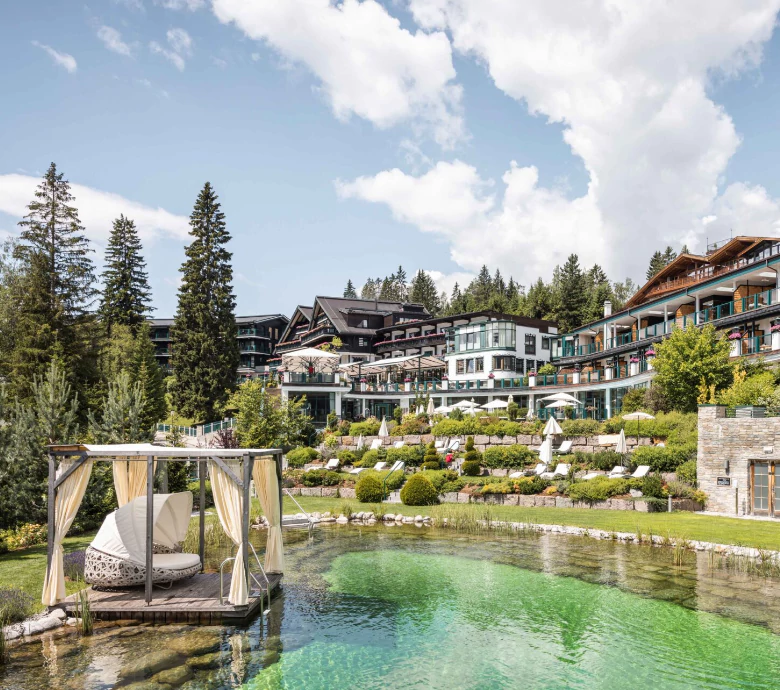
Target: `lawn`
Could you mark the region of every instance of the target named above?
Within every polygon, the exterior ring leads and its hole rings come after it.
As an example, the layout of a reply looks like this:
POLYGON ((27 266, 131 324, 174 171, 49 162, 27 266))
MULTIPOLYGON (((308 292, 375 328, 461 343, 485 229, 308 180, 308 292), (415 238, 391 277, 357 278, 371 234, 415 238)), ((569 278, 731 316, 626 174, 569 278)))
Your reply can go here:
MULTIPOLYGON (((9 552, 0 556, 0 587, 9 587, 21 589, 33 597, 36 603, 37 610, 43 610, 43 606, 40 602, 46 569, 47 549, 46 545, 40 545, 21 550, 9 552)), ((94 537, 94 532, 77 536, 67 537, 64 541, 64 549, 66 553, 72 551, 86 548, 94 537)), ((66 587, 68 594, 72 593, 78 590, 77 584, 66 580, 66 587)))
MULTIPOLYGON (((687 512, 659 513, 644 513, 636 511, 620 511, 539 507, 535 508, 495 505, 489 507, 494 519, 507 521, 565 525, 619 532, 636 532, 676 538, 755 547, 776 550, 780 550, 780 522, 762 521, 710 516, 687 512)), ((371 508, 354 500, 297 496, 297 500, 307 512, 313 511, 338 513, 342 505, 348 503, 354 512, 371 508)), ((437 508, 405 506, 401 504, 385 504, 386 511, 410 516, 431 514, 437 508)), ((465 504, 445 504, 448 511, 456 510, 473 511, 476 506, 465 504)), ((284 513, 298 512, 298 507, 286 496, 284 506, 284 513)))

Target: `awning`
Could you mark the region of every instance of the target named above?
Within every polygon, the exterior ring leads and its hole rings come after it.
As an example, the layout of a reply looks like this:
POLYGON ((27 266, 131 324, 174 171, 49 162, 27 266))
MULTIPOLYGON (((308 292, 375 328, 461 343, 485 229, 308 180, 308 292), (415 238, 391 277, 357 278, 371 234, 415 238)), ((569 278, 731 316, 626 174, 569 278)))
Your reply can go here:
POLYGON ((443 358, 431 355, 412 355, 403 357, 388 358, 369 362, 357 362, 341 365, 341 369, 352 376, 385 373, 391 368, 396 368, 400 370, 410 372, 420 370, 445 368, 446 364, 443 358))
POLYGON ((317 348, 303 348, 282 355, 282 368, 286 371, 294 373, 335 373, 339 366, 340 356, 317 348))

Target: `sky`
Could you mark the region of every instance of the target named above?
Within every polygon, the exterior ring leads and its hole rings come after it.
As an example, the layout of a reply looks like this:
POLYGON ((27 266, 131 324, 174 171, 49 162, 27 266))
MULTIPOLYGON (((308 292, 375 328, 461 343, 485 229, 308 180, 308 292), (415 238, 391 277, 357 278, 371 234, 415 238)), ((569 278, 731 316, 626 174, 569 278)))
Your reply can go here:
POLYGON ((99 266, 113 219, 122 213, 134 219, 142 235, 157 316, 172 316, 192 206, 205 181, 213 183, 231 231, 237 314, 291 313, 296 304, 311 304, 315 295, 341 295, 348 278, 359 287, 367 278, 388 275, 402 264, 408 275, 426 269, 448 293, 457 280, 462 286, 485 264, 528 285, 576 252, 585 267, 599 262, 613 280, 642 279, 651 253, 668 245, 704 252, 706 243, 738 234, 780 235, 780 41, 775 30, 780 0, 688 0, 683 3, 625 0, 384 0, 94 0, 89 3, 35 0, 4 4, 0 12, 0 130, 0 237, 14 234, 43 172, 53 160, 69 181, 99 266))

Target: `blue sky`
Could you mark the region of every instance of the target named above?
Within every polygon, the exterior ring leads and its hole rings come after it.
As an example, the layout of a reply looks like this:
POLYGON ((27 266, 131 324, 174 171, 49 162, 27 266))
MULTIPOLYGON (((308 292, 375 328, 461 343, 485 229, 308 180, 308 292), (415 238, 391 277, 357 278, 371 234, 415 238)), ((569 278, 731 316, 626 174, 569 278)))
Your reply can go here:
POLYGON ((288 312, 318 294, 340 294, 348 277, 359 286, 369 276, 384 276, 402 264, 410 275, 419 268, 431 271, 443 289, 464 280, 484 262, 529 283, 574 251, 587 263, 602 262, 613 279, 640 278, 650 253, 661 243, 698 247, 731 231, 777 235, 780 225, 778 167, 780 92, 780 48, 774 29, 778 0, 723 1, 679 10, 626 8, 617 18, 598 2, 582 17, 557 14, 545 2, 530 2, 520 18, 510 3, 458 0, 360 1, 294 0, 281 4, 255 0, 108 0, 83 5, 55 1, 5 4, 0 22, 1 88, 0 232, 13 234, 35 178, 54 160, 75 187, 76 202, 100 260, 111 218, 121 212, 140 218, 157 314, 173 314, 188 215, 202 183, 210 180, 220 196, 231 232, 238 313, 288 312), (697 18, 704 7, 720 16, 703 22, 697 18))

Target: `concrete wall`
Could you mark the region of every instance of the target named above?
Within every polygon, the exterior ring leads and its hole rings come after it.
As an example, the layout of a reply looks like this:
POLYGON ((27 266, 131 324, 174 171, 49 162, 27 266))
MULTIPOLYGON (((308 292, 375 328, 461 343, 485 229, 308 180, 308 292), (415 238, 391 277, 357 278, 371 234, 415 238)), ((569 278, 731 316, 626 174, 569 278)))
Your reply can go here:
POLYGON ((726 418, 724 406, 709 405, 699 407, 697 469, 699 486, 708 496, 707 510, 732 515, 751 514, 751 498, 750 469, 753 461, 768 461, 780 464, 780 418, 726 418), (718 477, 731 480, 728 486, 718 486, 718 477), (728 460, 728 472, 725 466, 728 460))

